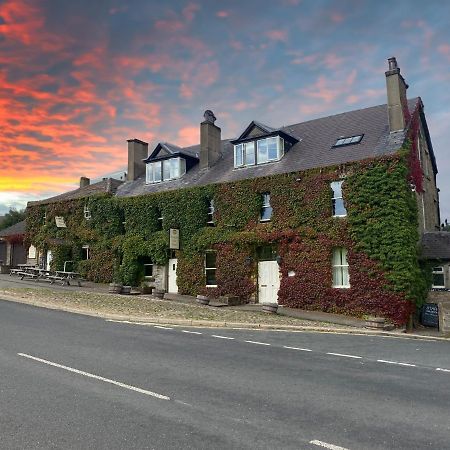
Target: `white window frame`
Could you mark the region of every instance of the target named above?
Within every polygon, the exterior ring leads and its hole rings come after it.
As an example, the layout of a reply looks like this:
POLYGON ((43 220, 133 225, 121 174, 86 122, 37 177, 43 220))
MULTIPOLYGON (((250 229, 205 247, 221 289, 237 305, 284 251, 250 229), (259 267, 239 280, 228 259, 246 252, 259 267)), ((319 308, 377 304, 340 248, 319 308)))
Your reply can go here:
POLYGON ((86 220, 90 220, 92 216, 91 217, 91 213, 88 205, 85 205, 84 208, 84 217, 86 220))
POLYGON ((332 196, 332 217, 346 217, 347 215, 347 211, 344 202, 342 190, 343 180, 337 180, 339 181, 334 181, 330 183, 330 187, 331 187, 333 193, 332 196), (335 207, 336 203, 338 200, 342 200, 342 204, 345 211, 345 214, 335 214, 335 207), (340 187, 341 194, 342 195, 338 196, 334 187, 338 183, 340 187))
POLYGON ((216 267, 208 267, 207 264, 207 254, 214 254, 215 256, 215 261, 217 257, 217 252, 214 250, 207 250, 205 253, 205 275, 206 287, 217 287, 217 280, 216 276, 217 264, 217 260, 215 266, 216 267), (207 284, 208 277, 207 276, 207 272, 213 270, 214 270, 214 278, 216 282, 216 284, 207 284))
POLYGON ((159 161, 149 162, 146 166, 146 184, 152 184, 159 183, 165 181, 169 181, 181 178, 186 172, 186 159, 179 157, 171 158, 159 161), (156 180, 155 176, 156 172, 161 175, 156 180))
POLYGON ((263 164, 279 161, 284 155, 284 140, 279 136, 272 136, 270 137, 251 141, 234 145, 234 167, 237 168, 246 167, 263 164), (269 158, 268 142, 273 140, 276 140, 277 150, 277 156, 274 158, 269 158), (267 159, 262 158, 263 144, 266 144, 267 154, 267 159), (248 155, 250 149, 254 156, 251 163, 247 163, 248 155))
POLYGON ((350 288, 350 281, 349 266, 347 256, 348 252, 346 248, 341 247, 333 248, 332 261, 332 276, 333 282, 332 284, 333 288, 341 288, 346 289, 350 288), (335 280, 334 273, 336 268, 339 269, 340 275, 340 280, 335 280), (340 264, 334 264, 336 252, 339 252, 339 256, 340 264), (347 276, 348 284, 343 284, 345 270, 347 272, 347 276))
POLYGON ((31 259, 36 259, 37 255, 37 250, 35 246, 31 244, 28 249, 28 258, 31 259))
POLYGON ((90 249, 89 245, 83 245, 82 248, 84 250, 86 250, 86 258, 83 258, 83 260, 89 260, 90 258, 90 249))
POLYGON ((215 208, 214 203, 214 199, 210 199, 208 209, 208 216, 207 225, 212 226, 216 225, 215 224, 214 219, 215 208))
POLYGON ((270 194, 271 193, 267 192, 262 194, 262 198, 263 202, 260 215, 260 222, 270 222, 273 214, 273 209, 270 202, 271 198, 270 194), (271 212, 270 217, 267 219, 263 219, 263 212, 265 209, 269 209, 270 207, 271 212))
POLYGON ((446 280, 444 266, 436 266, 432 268, 432 288, 435 289, 445 289, 445 278, 446 280), (443 285, 435 285, 434 282, 434 275, 442 275, 443 279, 443 285))

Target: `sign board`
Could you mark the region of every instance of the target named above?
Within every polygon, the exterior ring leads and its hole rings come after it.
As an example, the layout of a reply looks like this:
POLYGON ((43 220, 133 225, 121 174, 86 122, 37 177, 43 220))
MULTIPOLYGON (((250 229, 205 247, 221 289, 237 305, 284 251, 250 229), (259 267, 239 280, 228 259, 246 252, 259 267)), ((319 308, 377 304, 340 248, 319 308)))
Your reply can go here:
POLYGON ((428 303, 422 306, 421 315, 421 321, 422 325, 429 327, 434 327, 439 328, 439 306, 435 303, 428 303))
POLYGON ((180 230, 178 229, 170 229, 169 232, 169 248, 172 250, 179 250, 180 248, 180 243, 179 238, 180 230))
POLYGON ((66 228, 66 226, 65 222, 64 217, 60 216, 56 216, 55 218, 56 226, 59 228, 66 228))

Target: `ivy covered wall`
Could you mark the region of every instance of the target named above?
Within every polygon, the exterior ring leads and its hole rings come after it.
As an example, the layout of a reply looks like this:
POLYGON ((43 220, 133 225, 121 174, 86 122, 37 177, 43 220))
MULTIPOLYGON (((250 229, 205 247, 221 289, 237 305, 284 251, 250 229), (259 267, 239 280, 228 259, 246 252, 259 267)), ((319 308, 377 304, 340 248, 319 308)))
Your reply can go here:
POLYGON ((125 284, 137 284, 143 275, 143 261, 150 259, 156 264, 166 264, 169 256, 168 229, 179 228, 181 248, 178 252, 177 282, 180 294, 208 293, 205 287, 204 256, 206 250, 214 249, 217 253, 217 288, 208 289, 210 295, 234 294, 249 300, 256 297, 257 251, 262 245, 273 244, 277 249, 280 259, 281 284, 279 292, 279 303, 287 306, 359 315, 366 314, 380 314, 399 324, 405 322, 415 303, 423 302, 427 289, 425 278, 419 266, 417 255, 418 230, 416 201, 408 182, 408 152, 404 151, 395 156, 353 163, 347 165, 194 188, 165 192, 137 197, 119 198, 104 196, 28 208, 28 241, 39 248, 54 248, 55 254, 62 253, 54 262, 55 267, 70 254, 77 264, 78 270, 91 280, 107 282, 119 277, 125 284), (347 289, 332 289, 331 256, 334 247, 347 247, 351 288, 347 289), (331 195, 330 182, 342 179, 348 218, 331 217, 331 195), (270 192, 273 213, 271 222, 259 223, 259 215, 262 204, 261 193, 270 192), (213 197, 215 205, 215 227, 206 227, 209 202, 213 197), (81 261, 81 246, 90 244, 92 260, 81 261), (67 229, 58 229, 55 225, 54 216, 65 216, 67 229), (89 221, 84 218, 83 209, 88 204, 92 217, 89 221))

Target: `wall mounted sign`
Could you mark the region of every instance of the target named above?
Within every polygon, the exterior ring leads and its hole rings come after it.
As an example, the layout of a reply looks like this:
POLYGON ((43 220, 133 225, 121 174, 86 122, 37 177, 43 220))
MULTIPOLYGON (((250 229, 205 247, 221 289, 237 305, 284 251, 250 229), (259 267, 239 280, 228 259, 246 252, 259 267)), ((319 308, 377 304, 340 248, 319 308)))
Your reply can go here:
POLYGON ((59 228, 66 228, 66 226, 65 222, 64 217, 60 216, 56 216, 55 218, 56 226, 59 228))
POLYGON ((172 229, 172 227, 169 231, 169 248, 172 250, 179 250, 180 248, 180 242, 179 238, 180 230, 178 229, 172 229))

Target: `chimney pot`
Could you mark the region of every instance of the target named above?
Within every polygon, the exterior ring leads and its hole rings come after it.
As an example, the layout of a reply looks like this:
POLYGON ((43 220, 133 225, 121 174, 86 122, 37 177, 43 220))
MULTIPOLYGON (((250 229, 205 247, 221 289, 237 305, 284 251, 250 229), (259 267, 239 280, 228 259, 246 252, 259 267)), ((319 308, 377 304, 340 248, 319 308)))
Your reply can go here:
POLYGON ((388 59, 389 69, 390 70, 396 70, 398 68, 397 64, 396 57, 392 57, 388 59))

